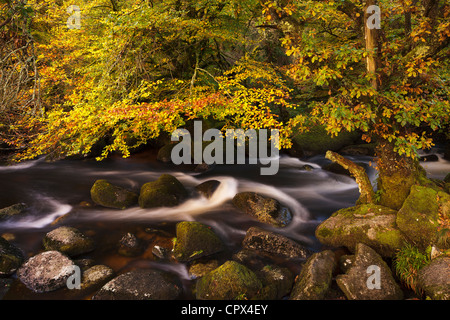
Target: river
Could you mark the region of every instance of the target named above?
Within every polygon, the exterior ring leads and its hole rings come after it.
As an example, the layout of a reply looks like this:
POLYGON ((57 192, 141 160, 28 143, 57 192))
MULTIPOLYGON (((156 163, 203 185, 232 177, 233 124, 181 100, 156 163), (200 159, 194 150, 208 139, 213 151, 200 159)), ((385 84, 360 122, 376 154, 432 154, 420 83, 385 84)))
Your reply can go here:
MULTIPOLYGON (((261 176, 258 165, 219 165, 206 172, 200 173, 156 161, 155 152, 145 152, 126 159, 116 157, 100 162, 89 160, 65 160, 50 162, 40 159, 0 168, 0 208, 20 202, 26 203, 30 209, 25 215, 0 222, 0 234, 13 235, 12 242, 24 251, 26 256, 34 255, 42 250, 42 237, 49 231, 60 225, 69 225, 77 228, 96 239, 97 249, 87 256, 110 266, 117 272, 136 266, 155 266, 178 274, 181 279, 188 282, 189 278, 185 265, 166 262, 158 262, 153 259, 133 259, 117 256, 115 246, 125 232, 140 233, 145 228, 157 229, 174 236, 174 227, 177 222, 187 220, 196 220, 210 225, 232 251, 238 249, 247 229, 254 225, 262 225, 251 217, 236 210, 230 202, 237 192, 252 191, 278 199, 284 205, 290 208, 293 215, 292 223, 283 228, 271 228, 264 224, 264 228, 275 231, 296 240, 313 251, 320 250, 321 245, 314 236, 314 230, 319 223, 341 208, 353 206, 359 195, 357 186, 352 178, 323 170, 322 165, 330 162, 320 155, 303 160, 283 155, 279 158, 279 172, 272 176, 261 176), (210 199, 193 197, 175 208, 142 209, 136 206, 125 210, 114 210, 85 204, 90 202, 90 189, 96 179, 103 179, 138 192, 143 183, 157 179, 163 173, 173 174, 190 190, 200 183, 212 179, 218 180, 222 183, 210 199), (53 221, 64 216, 56 226, 53 221), (310 170, 303 169, 306 164, 310 170)), ((431 178, 443 179, 450 170, 450 161, 443 160, 439 150, 431 152, 439 157, 439 161, 422 163, 431 178)), ((57 293, 34 295, 18 285, 5 298, 60 298, 57 293)), ((376 175, 372 158, 360 156, 348 157, 365 166, 371 180, 375 185, 376 175)), ((168 241, 168 237, 151 238, 154 243, 168 241)))

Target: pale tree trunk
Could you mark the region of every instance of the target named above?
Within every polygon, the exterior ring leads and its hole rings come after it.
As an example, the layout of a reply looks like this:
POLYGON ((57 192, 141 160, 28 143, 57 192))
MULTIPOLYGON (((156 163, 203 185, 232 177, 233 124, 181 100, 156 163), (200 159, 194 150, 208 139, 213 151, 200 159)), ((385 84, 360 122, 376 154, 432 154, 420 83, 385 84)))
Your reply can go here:
POLYGON ((380 29, 376 28, 370 23, 368 23, 369 20, 372 21, 374 13, 368 10, 369 6, 377 5, 377 0, 368 0, 365 7, 364 12, 364 22, 365 20, 364 29, 366 50, 368 54, 366 58, 366 67, 367 71, 372 77, 371 83, 373 88, 378 91, 379 85, 378 76, 377 71, 379 64, 378 54, 380 49, 379 40, 380 29))

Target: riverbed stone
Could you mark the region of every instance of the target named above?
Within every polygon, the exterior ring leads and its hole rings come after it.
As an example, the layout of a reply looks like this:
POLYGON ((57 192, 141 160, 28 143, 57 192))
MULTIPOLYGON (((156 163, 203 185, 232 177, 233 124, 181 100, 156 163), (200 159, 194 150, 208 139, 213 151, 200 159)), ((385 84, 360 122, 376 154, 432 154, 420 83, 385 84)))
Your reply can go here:
POLYGON ((143 252, 145 248, 144 246, 144 242, 135 235, 135 234, 129 232, 122 236, 123 237, 119 240, 118 249, 118 253, 121 255, 129 257, 137 256, 143 253, 143 252))
POLYGON ((175 177, 171 175, 167 174, 162 174, 157 180, 145 183, 141 188, 139 199, 139 204, 141 208, 167 207, 171 207, 179 205, 188 195, 187 191, 181 182, 175 177))
POLYGON ((211 198, 214 193, 219 186, 220 185, 220 181, 216 180, 208 180, 196 186, 195 187, 196 191, 201 195, 208 199, 211 198))
POLYGON ((121 274, 108 282, 91 298, 94 300, 173 300, 178 298, 182 292, 182 287, 178 280, 173 275, 163 271, 148 269, 137 269, 121 274))
POLYGON ((446 256, 442 256, 432 260, 428 265, 420 269, 418 275, 418 286, 422 289, 426 296, 427 296, 434 300, 450 300, 450 257, 446 256))
POLYGON ((77 229, 72 227, 67 226, 63 226, 49 232, 44 236, 43 241, 43 245, 46 251, 56 250, 61 252, 71 257, 79 255, 90 252, 94 250, 95 246, 93 239, 87 236, 77 229))
POLYGON ((5 219, 25 213, 28 208, 28 206, 24 203, 19 203, 0 209, 0 220, 5 219))
POLYGON ((269 300, 276 300, 281 299, 290 293, 294 282, 294 274, 287 268, 271 264, 265 266, 259 271, 256 273, 261 280, 264 286, 258 295, 258 299, 269 300))
POLYGON ((81 289, 84 290, 92 290, 96 288, 98 289, 108 282, 113 279, 114 275, 114 270, 109 267, 105 265, 95 265, 82 272, 81 289))
POLYGON ((302 267, 302 269, 294 285, 290 298, 292 300, 323 300, 331 285, 333 276, 337 266, 335 259, 335 254, 330 250, 326 250, 314 254, 308 259, 302 267))
POLYGON ((242 248, 247 249, 254 250, 268 254, 290 259, 298 258, 305 259, 312 254, 310 251, 302 245, 295 241, 283 235, 257 227, 250 227, 247 231, 242 243, 242 248))
POLYGON ((14 273, 22 264, 24 260, 24 256, 21 250, 13 244, 2 237, 0 237, 0 275, 10 275, 14 273))
POLYGON ((27 286, 27 287, 35 292, 49 292, 66 286, 67 280, 74 272, 74 267, 75 265, 73 261, 65 255, 58 251, 52 250, 54 251, 46 251, 32 257, 17 270, 17 275, 20 281, 27 286))
POLYGON ((445 249, 449 248, 450 242, 446 241, 441 241, 439 233, 440 227, 440 221, 446 221, 450 220, 450 195, 445 192, 436 190, 432 188, 422 186, 414 185, 411 189, 410 193, 403 205, 398 212, 396 222, 399 228, 407 237, 411 242, 424 251, 429 245, 438 244, 441 248, 445 249))
POLYGON ((341 274, 336 277, 336 281, 339 287, 344 293, 348 300, 399 300, 403 298, 403 293, 400 287, 396 282, 389 267, 379 254, 374 250, 365 244, 359 243, 356 248, 354 263, 351 265, 346 274, 341 274))
POLYGON ((339 210, 330 217, 322 222, 316 229, 315 234, 317 238, 322 244, 334 247, 346 246, 353 253, 358 243, 365 243, 374 249, 383 256, 392 257, 404 244, 407 240, 405 236, 396 224, 397 211, 380 205, 365 204, 339 210))
POLYGON ((243 212, 252 216, 261 222, 277 227, 285 227, 292 221, 292 215, 289 208, 282 206, 278 200, 264 196, 254 192, 241 192, 236 194, 232 200, 233 205, 243 212))
POLYGON ((227 300, 250 299, 257 297, 258 294, 263 287, 262 283, 255 273, 245 266, 235 261, 227 261, 219 267, 197 280, 196 285, 196 298, 200 300, 227 300))
POLYGON ((173 250, 173 257, 179 261, 190 261, 214 254, 224 250, 225 247, 223 242, 211 227, 199 222, 193 221, 183 221, 176 224, 176 241, 173 250))
POLYGON ((92 201, 98 205, 109 208, 120 209, 125 209, 134 205, 137 204, 138 196, 136 193, 121 187, 112 184, 106 180, 101 179, 96 181, 95 182, 90 191, 92 201))

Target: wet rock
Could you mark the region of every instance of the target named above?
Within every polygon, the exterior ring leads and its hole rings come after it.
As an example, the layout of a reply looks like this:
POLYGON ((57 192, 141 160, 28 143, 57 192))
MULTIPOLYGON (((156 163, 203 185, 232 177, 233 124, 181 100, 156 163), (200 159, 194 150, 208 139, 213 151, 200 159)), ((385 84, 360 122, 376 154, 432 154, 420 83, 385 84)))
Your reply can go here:
POLYGON ((103 180, 97 180, 92 187, 90 192, 92 201, 100 206, 117 209, 125 209, 132 206, 136 204, 139 196, 135 193, 122 187, 113 185, 107 181, 102 179, 103 180))
POLYGON ((429 155, 425 155, 420 157, 419 161, 426 162, 435 162, 439 161, 439 157, 437 155, 433 154, 429 155))
POLYGON ((25 213, 28 207, 27 206, 25 203, 19 203, 0 209, 0 220, 19 215, 25 213))
POLYGON ((14 245, 2 237, 0 237, 0 275, 10 275, 14 273, 22 264, 24 260, 24 257, 22 251, 14 245))
POLYGON ((13 279, 7 278, 0 278, 0 300, 2 300, 5 295, 6 295, 10 288, 13 281, 13 279))
POLYGON ((275 265, 265 265, 257 274, 261 280, 264 286, 260 294, 258 294, 258 299, 273 300, 280 299, 289 294, 292 288, 294 281, 294 276, 292 272, 287 268, 282 267, 275 265))
POLYGON ((407 240, 396 224, 397 211, 383 206, 366 204, 342 209, 336 212, 329 218, 322 222, 316 229, 315 234, 317 238, 322 244, 334 247, 346 246, 353 253, 357 243, 365 243, 374 249, 380 254, 387 257, 392 257, 398 249, 400 249, 407 240))
POLYGON ((127 233, 120 239, 119 243, 118 252, 121 255, 131 257, 133 256, 137 256, 143 253, 144 249, 144 243, 132 233, 127 233))
POLYGON ((161 259, 166 259, 170 258, 170 249, 166 248, 156 245, 152 247, 152 254, 158 258, 161 259))
POLYGON ((178 298, 182 291, 182 287, 172 275, 162 271, 147 269, 138 269, 120 275, 106 283, 92 298, 94 300, 173 300, 178 298))
POLYGON ((418 276, 418 285, 424 292, 427 296, 434 300, 450 300, 450 257, 443 256, 432 260, 428 265, 420 269, 418 276))
POLYGON ((210 198, 219 186, 220 185, 220 181, 216 180, 208 180, 196 186, 195 187, 196 191, 201 195, 208 199, 210 198))
POLYGON ((93 251, 95 247, 94 241, 89 237, 85 235, 77 229, 72 227, 64 226, 53 230, 49 232, 44 236, 43 241, 43 245, 45 249, 49 251, 54 250, 59 251, 71 257, 83 254, 89 252, 93 251))
POLYGON ((261 222, 269 224, 276 227, 283 227, 288 225, 292 219, 292 215, 289 209, 282 206, 278 200, 271 198, 252 192, 243 192, 236 194, 232 200, 233 205, 242 211, 252 216, 261 222))
POLYGON ((190 261, 204 256, 208 256, 218 252, 223 251, 225 247, 222 241, 215 233, 212 228, 202 223, 193 221, 186 221, 180 222, 176 225, 176 242, 173 249, 173 256, 179 261, 190 261))
POLYGON ((196 279, 202 277, 213 270, 219 267, 219 262, 216 260, 209 260, 211 261, 201 262, 199 261, 195 262, 190 266, 188 271, 191 278, 196 279))
POLYGON ((269 254, 263 254, 259 251, 244 248, 233 255, 232 259, 248 267, 253 270, 258 270, 264 268, 264 266, 273 263, 273 256, 269 256, 269 254))
POLYGON ((172 150, 176 143, 169 143, 167 144, 166 144, 158 150, 157 156, 157 160, 166 163, 170 163, 172 162, 171 155, 172 150))
POLYGON ((307 258, 311 254, 309 250, 304 247, 300 244, 293 240, 280 234, 262 229, 258 227, 252 227, 247 230, 246 235, 242 243, 242 247, 246 249, 254 250, 290 259, 291 258, 307 258))
POLYGON ((292 300, 322 300, 325 296, 330 288, 332 281, 333 274, 336 269, 335 255, 331 250, 326 250, 321 252, 315 253, 309 258, 303 266, 301 271, 294 285, 290 298, 292 300))
POLYGON ((429 245, 438 244, 444 249, 448 248, 449 242, 440 240, 439 227, 439 219, 450 219, 450 195, 442 191, 438 191, 428 187, 419 186, 413 185, 411 190, 403 205, 398 212, 396 222, 400 230, 420 249, 425 250, 429 245))
POLYGON ((74 267, 75 265, 72 260, 58 251, 46 251, 44 252, 32 257, 17 270, 17 275, 20 281, 27 286, 27 287, 35 292, 49 292, 66 286, 67 279, 74 273, 74 267))
POLYGON ((114 277, 114 271, 109 267, 105 265, 94 265, 83 272, 82 276, 81 285, 81 290, 89 290, 98 289, 109 281, 114 277))
POLYGON ((187 196, 188 192, 179 180, 173 176, 168 174, 162 174, 157 180, 149 182, 144 184, 141 188, 139 199, 139 203, 140 207, 144 208, 163 207, 169 207, 176 206, 182 202, 187 196))
POLYGON ((256 297, 259 292, 263 287, 262 283, 255 273, 245 266, 234 261, 227 261, 219 267, 210 272, 196 281, 196 298, 202 300, 227 300, 250 299, 256 297))
POLYGON ((354 255, 342 255, 339 259, 339 266, 340 270, 344 273, 346 273, 354 263, 355 257, 354 255))
POLYGON ((403 298, 403 293, 399 286, 394 279, 391 270, 383 259, 371 248, 359 242, 356 247, 354 263, 349 269, 347 273, 336 276, 336 281, 339 287, 344 293, 348 300, 398 300, 403 298))

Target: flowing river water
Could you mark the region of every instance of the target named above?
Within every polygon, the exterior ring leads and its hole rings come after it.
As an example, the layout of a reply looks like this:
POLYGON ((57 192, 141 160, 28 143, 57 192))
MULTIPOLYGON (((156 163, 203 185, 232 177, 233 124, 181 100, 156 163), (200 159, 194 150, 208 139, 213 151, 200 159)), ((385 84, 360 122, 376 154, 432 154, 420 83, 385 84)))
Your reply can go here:
MULTIPOLYGON (((158 162, 154 152, 146 152, 127 159, 114 158, 101 162, 90 160, 66 160, 51 162, 40 159, 6 167, 0 167, 0 208, 21 202, 26 203, 30 208, 25 215, 0 221, 0 235, 7 235, 29 257, 42 251, 42 239, 45 234, 61 225, 75 226, 84 233, 94 238, 97 244, 96 250, 86 256, 111 267, 117 273, 136 267, 154 267, 175 273, 182 281, 189 283, 190 279, 186 265, 169 261, 157 261, 150 252, 144 253, 139 259, 124 257, 117 254, 117 243, 126 232, 132 232, 154 244, 167 245, 175 235, 175 224, 180 221, 199 221, 211 226, 227 245, 231 252, 238 250, 248 228, 256 225, 263 226, 251 217, 236 210, 230 202, 237 192, 252 191, 277 199, 291 210, 294 220, 285 228, 274 228, 264 225, 264 229, 273 230, 297 241, 313 251, 320 250, 321 246, 313 234, 317 225, 337 210, 354 205, 359 193, 355 181, 350 177, 333 173, 322 169, 322 165, 330 162, 321 155, 303 160, 286 156, 280 156, 278 174, 271 176, 260 175, 260 168, 256 165, 219 165, 204 173, 158 162), (138 206, 123 210, 116 210, 90 205, 90 188, 97 179, 103 179, 138 192, 143 183, 157 179, 163 173, 173 174, 190 190, 200 183, 212 179, 218 180, 222 183, 210 199, 194 196, 177 207, 169 208, 143 209, 138 206), (158 235, 147 231, 158 230, 158 235)), ((70 294, 59 291, 45 294, 34 294, 16 280, 5 298, 18 299, 52 299, 71 298, 70 294)), ((450 162, 442 159, 440 152, 432 152, 438 156, 438 161, 422 163, 431 178, 443 179, 450 170, 450 162)), ((353 160, 365 166, 375 186, 376 174, 371 157, 348 156, 353 160)))

